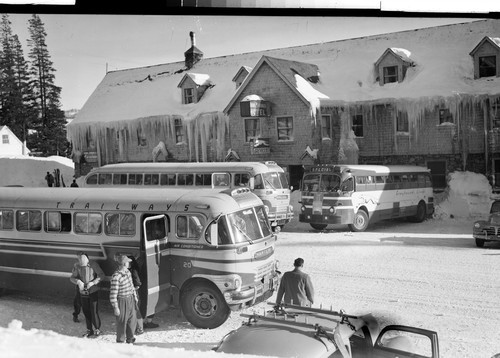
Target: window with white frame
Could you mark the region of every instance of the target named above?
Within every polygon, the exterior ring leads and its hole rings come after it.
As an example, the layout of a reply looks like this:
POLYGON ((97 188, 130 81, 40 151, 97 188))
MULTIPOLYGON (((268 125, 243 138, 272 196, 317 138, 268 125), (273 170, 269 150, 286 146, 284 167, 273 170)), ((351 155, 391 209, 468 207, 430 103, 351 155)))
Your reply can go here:
POLYGON ((384 67, 383 70, 384 84, 389 83, 398 82, 398 66, 387 66, 389 67, 384 67))
POLYGON ((494 56, 485 56, 479 57, 479 77, 487 77, 496 76, 496 56, 492 55, 494 56))
POLYGON ((261 129, 260 118, 246 118, 245 121, 245 142, 249 142, 261 136, 261 129))
POLYGON ((3 134, 2 137, 2 143, 5 144, 9 144, 9 135, 5 134, 3 134))
POLYGON ((454 123, 452 114, 448 108, 442 108, 440 109, 439 110, 439 124, 448 123, 454 123))
POLYGON ((322 139, 330 139, 332 138, 331 125, 331 119, 330 115, 322 115, 321 118, 322 122, 321 123, 322 127, 321 128, 321 133, 322 139))
POLYGON ((293 119, 290 115, 290 117, 277 117, 277 126, 278 140, 281 141, 293 140, 293 119))
POLYGON ((408 114, 405 112, 399 111, 397 112, 396 125, 396 131, 401 133, 405 133, 409 132, 409 125, 408 114))
POLYGON ((174 122, 175 132, 175 136, 176 144, 179 144, 184 142, 184 130, 181 119, 175 119, 174 122))
POLYGON ((184 91, 184 104, 194 103, 194 89, 192 88, 185 88, 184 91))
POLYGON ((353 130, 356 137, 363 137, 363 115, 361 114, 357 114, 352 116, 352 130, 353 130))

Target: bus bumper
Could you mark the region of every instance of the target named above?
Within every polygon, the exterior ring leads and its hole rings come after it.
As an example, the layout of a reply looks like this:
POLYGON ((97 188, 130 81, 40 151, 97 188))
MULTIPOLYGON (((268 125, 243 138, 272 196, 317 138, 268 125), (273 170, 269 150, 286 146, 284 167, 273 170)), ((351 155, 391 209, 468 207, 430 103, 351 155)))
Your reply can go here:
POLYGON ((260 282, 254 285, 238 291, 228 291, 224 292, 225 299, 229 306, 233 309, 237 309, 243 305, 252 305, 263 301, 272 296, 272 295, 277 288, 279 283, 279 276, 276 272, 275 274, 264 277, 264 282, 260 282))
POLYGON ((309 223, 326 224, 345 224, 350 222, 349 218, 338 216, 329 215, 311 214, 299 214, 299 222, 309 223))

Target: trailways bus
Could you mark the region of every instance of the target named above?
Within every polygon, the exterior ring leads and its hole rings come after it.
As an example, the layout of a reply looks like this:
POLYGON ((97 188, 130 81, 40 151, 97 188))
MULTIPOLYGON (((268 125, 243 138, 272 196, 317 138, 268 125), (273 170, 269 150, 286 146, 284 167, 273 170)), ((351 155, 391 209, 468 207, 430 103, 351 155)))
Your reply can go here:
POLYGON ((235 188, 248 187, 262 200, 265 206, 272 228, 279 232, 293 217, 293 208, 290 204, 290 190, 286 174, 283 169, 273 161, 264 162, 215 162, 193 163, 163 162, 149 163, 127 163, 111 164, 93 169, 85 178, 82 186, 97 188, 115 187, 156 188, 164 189, 173 187, 194 189, 203 188, 235 188))
POLYGON ((421 222, 434 211, 433 190, 430 172, 427 168, 414 166, 350 165, 333 165, 325 164, 306 167, 302 182, 301 193, 301 212, 299 216, 299 221, 309 223, 314 229, 323 230, 330 224, 347 224, 351 230, 357 232, 366 230, 368 224, 380 220, 395 218, 406 217, 416 222, 421 222))
POLYGON ((10 188, 0 188, 0 288, 74 295, 75 289, 68 279, 78 251, 84 251, 102 267, 107 279, 101 283, 104 292, 109 291, 109 280, 117 266, 113 256, 119 254, 134 255, 142 265, 141 269, 144 279, 140 294, 142 299, 141 312, 146 316, 164 310, 170 305, 179 303, 187 320, 195 326, 202 328, 215 328, 224 323, 232 311, 270 298, 279 283, 274 250, 276 237, 272 233, 262 201, 246 188, 232 190, 202 189, 196 191, 183 189, 167 189, 160 191, 152 189, 112 188, 101 190, 82 188, 10 188))

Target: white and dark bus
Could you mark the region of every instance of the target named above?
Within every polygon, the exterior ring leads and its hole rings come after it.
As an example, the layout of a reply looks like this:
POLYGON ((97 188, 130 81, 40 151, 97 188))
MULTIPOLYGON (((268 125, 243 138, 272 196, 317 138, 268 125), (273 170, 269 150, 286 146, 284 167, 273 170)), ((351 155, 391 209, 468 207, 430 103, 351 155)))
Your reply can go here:
POLYGON ((293 208, 290 204, 290 189, 285 171, 273 161, 265 162, 225 162, 181 163, 127 163, 111 164, 93 169, 85 178, 82 186, 96 188, 121 187, 125 186, 139 188, 170 188, 174 187, 195 189, 200 188, 235 188, 248 187, 263 201, 267 211, 271 226, 280 229, 293 218, 293 208))
POLYGON ((413 166, 351 165, 324 165, 306 166, 301 186, 301 210, 298 221, 308 223, 316 230, 323 230, 330 224, 347 224, 352 231, 365 231, 369 223, 380 220, 407 217, 416 222, 421 222, 434 212, 433 190, 430 172, 427 168, 413 166))
POLYGON ((0 188, 0 289, 10 289, 73 295, 75 288, 68 280, 78 251, 82 251, 101 266, 107 278, 101 283, 103 295, 109 288, 109 280, 116 267, 115 254, 133 255, 142 264, 141 271, 145 280, 140 293, 142 300, 141 312, 146 316, 163 310, 172 304, 180 304, 186 318, 196 327, 213 328, 225 322, 231 311, 254 304, 270 297, 278 284, 277 262, 275 258, 275 236, 271 231, 263 202, 247 188, 222 190, 212 189, 189 190, 185 189, 167 189, 160 191, 153 189, 110 188, 105 191, 85 188, 10 188, 0 188))

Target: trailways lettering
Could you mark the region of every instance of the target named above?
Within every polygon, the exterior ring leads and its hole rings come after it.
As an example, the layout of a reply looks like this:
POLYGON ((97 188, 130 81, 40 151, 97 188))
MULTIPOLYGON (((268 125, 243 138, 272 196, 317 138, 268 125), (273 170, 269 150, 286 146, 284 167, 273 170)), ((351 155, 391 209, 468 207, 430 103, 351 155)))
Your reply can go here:
MULTIPOLYGON (((79 209, 98 210, 96 209, 102 210, 104 209, 105 203, 98 204, 91 207, 91 203, 87 202, 88 203, 85 203, 83 207, 76 207, 74 206, 78 203, 72 202, 68 205, 70 206, 66 209, 79 209)), ((137 203, 130 204, 130 209, 129 209, 125 207, 120 207, 120 203, 117 203, 115 207, 113 208, 116 210, 129 210, 136 211, 139 204, 137 203)), ((149 204, 147 211, 154 211, 154 204, 149 204)), ((57 202, 56 204, 56 208, 64 208, 62 207, 61 206, 62 202, 57 202)), ((172 204, 166 204, 166 211, 167 211, 171 208, 172 204)), ((189 204, 186 204, 184 210, 184 211, 188 211, 189 209, 189 204)))

